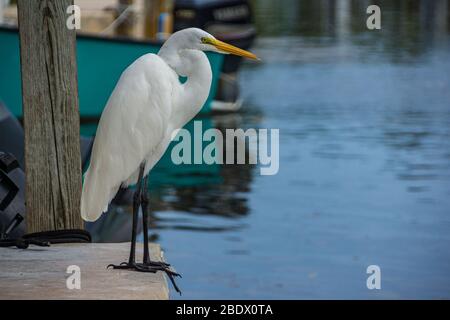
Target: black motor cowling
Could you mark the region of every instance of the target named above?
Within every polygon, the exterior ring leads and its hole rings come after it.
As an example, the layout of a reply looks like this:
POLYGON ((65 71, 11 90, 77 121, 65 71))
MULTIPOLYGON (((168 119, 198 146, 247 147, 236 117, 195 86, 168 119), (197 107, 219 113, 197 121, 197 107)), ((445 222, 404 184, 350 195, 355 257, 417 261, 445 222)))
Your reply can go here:
POLYGON ((11 154, 0 151, 0 234, 3 235, 7 232, 8 227, 17 220, 18 225, 9 232, 8 237, 18 238, 25 234, 26 230, 26 224, 20 222, 25 216, 25 201, 24 197, 25 179, 25 175, 16 158, 11 154))

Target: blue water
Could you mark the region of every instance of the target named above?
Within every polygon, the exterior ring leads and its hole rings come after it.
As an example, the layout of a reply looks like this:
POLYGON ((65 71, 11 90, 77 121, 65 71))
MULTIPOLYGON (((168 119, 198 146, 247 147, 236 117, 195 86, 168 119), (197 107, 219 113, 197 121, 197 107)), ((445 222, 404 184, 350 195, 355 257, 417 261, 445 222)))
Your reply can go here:
MULTIPOLYGON (((295 33, 281 27, 276 37, 271 30, 263 32, 253 49, 264 61, 259 64, 247 63, 242 68, 239 79, 245 104, 241 113, 208 118, 215 128, 278 128, 280 132, 280 170, 276 176, 260 176, 258 166, 224 165, 207 172, 194 166, 186 173, 172 173, 165 167, 156 169, 150 178, 151 190, 152 223, 149 232, 153 240, 161 244, 166 258, 184 276, 179 282, 185 299, 345 299, 450 298, 450 43, 447 31, 426 31, 421 37, 405 38, 407 31, 396 33, 382 30, 379 34, 349 33, 338 39, 327 32, 303 35, 302 24, 295 33), (366 269, 370 264, 381 267, 381 290, 368 290, 366 269), (186 178, 182 184, 176 179, 186 178)), ((125 241, 129 236, 130 206, 116 209, 100 223, 97 241, 125 241)), ((274 13, 262 5, 256 9, 257 19, 272 21, 274 13)), ((414 12, 401 22, 409 27, 417 16, 414 12)), ((174 292, 171 298, 180 298, 174 292)), ((413 28, 415 34, 422 32, 413 28)))

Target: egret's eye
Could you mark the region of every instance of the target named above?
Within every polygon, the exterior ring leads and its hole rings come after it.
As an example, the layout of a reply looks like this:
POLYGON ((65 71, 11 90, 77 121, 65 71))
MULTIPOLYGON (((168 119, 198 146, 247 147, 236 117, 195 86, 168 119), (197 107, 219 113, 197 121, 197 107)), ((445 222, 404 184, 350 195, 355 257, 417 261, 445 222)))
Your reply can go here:
POLYGON ((201 42, 205 44, 209 43, 208 38, 206 37, 202 37, 201 40, 201 42))

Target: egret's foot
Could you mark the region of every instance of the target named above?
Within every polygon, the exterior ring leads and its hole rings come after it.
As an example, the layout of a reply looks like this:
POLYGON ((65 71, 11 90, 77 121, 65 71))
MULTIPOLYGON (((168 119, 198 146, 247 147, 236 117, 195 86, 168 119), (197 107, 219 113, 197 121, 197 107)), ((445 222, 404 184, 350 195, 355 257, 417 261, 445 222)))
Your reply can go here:
POLYGON ((155 273, 158 271, 162 271, 166 273, 176 291, 181 295, 181 291, 176 284, 174 277, 181 277, 180 274, 170 269, 170 265, 164 262, 154 262, 150 261, 146 263, 135 263, 123 262, 118 265, 110 264, 106 267, 109 268, 127 270, 133 270, 141 272, 148 272, 155 273))
POLYGON ((154 273, 158 271, 162 271, 173 276, 177 276, 181 277, 181 275, 175 272, 169 268, 170 265, 164 262, 159 262, 139 263, 135 263, 123 262, 118 265, 110 264, 106 267, 108 268, 112 267, 114 269, 120 269, 133 270, 143 272, 150 272, 154 273))

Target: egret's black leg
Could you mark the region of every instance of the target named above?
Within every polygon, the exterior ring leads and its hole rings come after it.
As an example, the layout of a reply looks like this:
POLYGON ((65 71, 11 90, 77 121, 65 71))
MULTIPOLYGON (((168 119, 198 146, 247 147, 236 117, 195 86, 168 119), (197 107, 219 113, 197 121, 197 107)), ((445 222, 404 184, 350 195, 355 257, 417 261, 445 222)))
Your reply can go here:
POLYGON ((155 266, 168 267, 171 265, 164 262, 155 262, 151 261, 149 253, 148 236, 148 206, 149 202, 148 193, 148 174, 143 180, 143 186, 141 196, 142 196, 141 200, 142 208, 143 223, 144 247, 143 263, 148 266, 155 266))
POLYGON ((146 264, 150 262, 149 250, 148 243, 148 201, 149 203, 148 194, 148 174, 144 179, 143 184, 143 188, 141 196, 142 210, 143 224, 144 252, 143 259, 143 263, 146 264))
POLYGON ((135 255, 136 243, 137 231, 138 215, 139 209, 141 202, 142 196, 141 198, 142 190, 142 182, 145 165, 143 162, 140 167, 138 180, 135 192, 133 198, 133 210, 132 231, 132 235, 130 253, 128 263, 124 262, 119 265, 115 265, 111 264, 106 267, 112 267, 116 269, 124 269, 131 268, 135 266, 135 255))
POLYGON ((174 280, 175 276, 182 276, 170 269, 170 265, 164 262, 152 262, 149 255, 148 238, 148 196, 147 192, 148 176, 144 177, 145 161, 140 167, 139 176, 136 191, 134 195, 133 212, 132 240, 131 245, 130 255, 128 263, 125 262, 118 265, 111 264, 107 266, 116 269, 129 269, 144 272, 150 272, 154 273, 158 271, 162 271, 166 273, 177 292, 181 293, 174 280), (135 258, 135 254, 137 230, 138 212, 140 206, 142 206, 144 241, 144 252, 143 263, 136 263, 135 258))
POLYGON ((137 231, 139 208, 141 204, 142 186, 142 182, 145 164, 141 164, 139 172, 139 175, 135 193, 134 192, 133 207, 133 214, 132 237, 130 253, 129 262, 130 265, 135 263, 135 254, 137 231))

